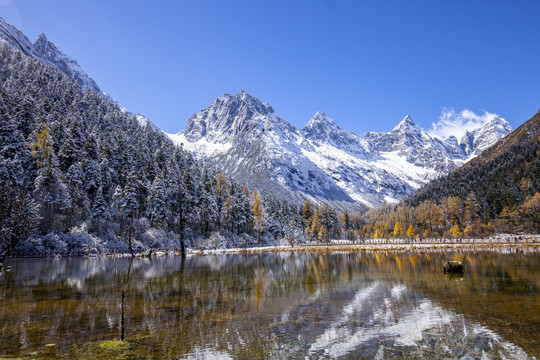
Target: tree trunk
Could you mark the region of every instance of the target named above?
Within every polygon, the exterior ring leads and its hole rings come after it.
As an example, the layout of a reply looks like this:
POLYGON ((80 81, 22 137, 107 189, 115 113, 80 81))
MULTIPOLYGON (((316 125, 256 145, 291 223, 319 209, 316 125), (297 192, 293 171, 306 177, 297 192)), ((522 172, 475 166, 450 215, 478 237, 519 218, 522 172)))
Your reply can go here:
POLYGON ((179 210, 178 231, 180 243, 180 248, 181 258, 185 258, 186 256, 185 246, 184 241, 184 227, 183 214, 183 210, 180 202, 179 210))
POLYGON ((121 341, 124 341, 125 337, 125 309, 124 311, 125 305, 125 291, 126 290, 122 289, 121 294, 121 341))
POLYGON ((180 246, 181 258, 185 258, 186 257, 186 253, 184 240, 183 235, 183 230, 180 230, 180 246))
POLYGON ((0 255, 0 271, 3 267, 4 260, 7 255, 9 252, 8 248, 7 250, 6 250, 1 254, 0 255))
MULTIPOLYGON (((3 267, 3 264, 5 259, 12 251, 12 245, 8 245, 6 249, 0 254, 0 271, 3 267)), ((12 243, 10 244, 13 244, 13 239, 11 239, 12 243)))
POLYGON ((135 256, 132 244, 132 234, 133 224, 133 220, 132 216, 129 220, 128 231, 128 245, 130 253, 132 257, 136 257, 135 256))

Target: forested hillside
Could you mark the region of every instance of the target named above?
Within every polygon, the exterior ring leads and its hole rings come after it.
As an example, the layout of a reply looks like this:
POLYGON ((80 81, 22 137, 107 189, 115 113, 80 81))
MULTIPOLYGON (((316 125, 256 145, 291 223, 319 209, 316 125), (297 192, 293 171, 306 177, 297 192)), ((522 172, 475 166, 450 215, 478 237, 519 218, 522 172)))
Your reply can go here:
POLYGON ((106 248, 131 249, 138 247, 179 247, 184 239, 191 245, 200 245, 201 239, 211 239, 216 243, 228 241, 250 241, 255 238, 284 237, 286 230, 291 234, 290 220, 298 216, 298 208, 284 203, 260 198, 256 191, 230 182, 216 171, 193 159, 189 153, 176 146, 158 129, 119 108, 116 104, 86 88, 51 66, 47 66, 0 42, 0 246, 3 253, 17 249, 21 251, 99 251, 106 248))
POLYGON ((195 159, 151 124, 123 110, 116 104, 60 72, 56 67, 44 64, 4 44, 0 43, 0 259, 10 251, 48 252, 63 251, 99 252, 106 249, 133 250, 137 248, 199 246, 216 246, 262 242, 310 240, 326 242, 333 238, 448 236, 483 236, 497 231, 540 232, 540 113, 470 163, 447 176, 429 184, 398 206, 383 206, 364 215, 338 212, 327 204, 313 205, 309 201, 302 207, 260 196, 258 191, 230 181, 220 172, 195 159))
POLYGON ((377 237, 394 236, 431 236, 466 237, 485 236, 494 232, 525 233, 540 233, 540 112, 539 112, 516 130, 474 159, 448 175, 429 183, 417 191, 398 206, 387 206, 368 212, 364 217, 367 233, 377 237))
POLYGON ((540 111, 538 113, 508 136, 500 140, 497 144, 449 175, 427 185, 407 199, 408 204, 415 206, 428 199, 439 201, 446 197, 458 197, 463 201, 473 196, 478 200, 477 216, 484 222, 497 219, 517 230, 540 232, 540 111))

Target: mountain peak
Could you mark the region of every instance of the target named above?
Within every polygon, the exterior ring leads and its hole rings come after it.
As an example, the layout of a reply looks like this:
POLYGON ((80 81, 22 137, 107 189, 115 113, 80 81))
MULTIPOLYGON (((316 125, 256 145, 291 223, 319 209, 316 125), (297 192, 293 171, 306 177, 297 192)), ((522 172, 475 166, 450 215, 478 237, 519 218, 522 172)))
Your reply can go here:
POLYGON ((494 132, 499 133, 505 135, 509 133, 513 130, 510 124, 503 118, 497 115, 491 120, 483 126, 477 130, 477 131, 481 133, 484 132, 494 132))
POLYGON ((75 60, 63 52, 42 33, 37 38, 33 45, 25 35, 13 26, 7 23, 4 19, 0 18, 0 40, 5 42, 12 48, 18 50, 31 57, 45 64, 54 66, 60 71, 78 82, 83 87, 88 87, 100 95, 103 95, 102 91, 94 81, 78 64, 75 60))
POLYGON ((20 51, 25 54, 43 62, 44 61, 41 57, 35 50, 32 44, 23 33, 0 17, 0 41, 7 43, 10 47, 20 51))
POLYGON ((35 42, 36 43, 38 43, 40 41, 47 41, 47 42, 49 41, 44 33, 40 33, 35 42))
POLYGON ((243 89, 233 95, 226 93, 221 97, 216 99, 212 106, 232 108, 238 109, 242 107, 245 107, 257 113, 264 115, 269 115, 274 113, 273 108, 267 103, 260 100, 256 97, 251 95, 243 89))
POLYGON ((238 141, 245 136, 254 136, 269 130, 280 128, 283 130, 292 126, 278 117, 272 107, 268 104, 249 94, 245 90, 241 90, 233 95, 227 93, 217 99, 210 105, 191 117, 183 133, 186 139, 191 142, 195 142, 207 136, 209 140, 223 143, 233 141, 238 141))
POLYGON ((394 132, 401 131, 416 131, 414 132, 420 131, 420 129, 414 122, 409 114, 408 113, 392 131, 394 132))
POLYGON ((36 39, 33 45, 37 52, 47 60, 50 61, 49 57, 51 53, 59 53, 63 55, 61 56, 68 57, 61 50, 57 48, 55 44, 48 39, 44 33, 41 33, 36 39))
POLYGON ((490 122, 492 123, 496 123, 506 125, 508 123, 505 119, 498 115, 494 117, 490 122))
POLYGON ((337 127, 337 125, 332 118, 328 117, 325 113, 321 111, 317 111, 313 117, 309 120, 305 127, 306 128, 316 126, 326 126, 337 127))
POLYGON ((314 115, 303 128, 302 131, 306 136, 307 138, 314 139, 320 141, 324 140, 328 140, 336 133, 342 130, 334 121, 334 120, 321 111, 317 111, 314 115))
POLYGON ((251 95, 246 91, 242 89, 235 94, 225 93, 223 97, 221 98, 230 98, 238 100, 248 101, 254 101, 263 103, 260 100, 254 96, 251 95))

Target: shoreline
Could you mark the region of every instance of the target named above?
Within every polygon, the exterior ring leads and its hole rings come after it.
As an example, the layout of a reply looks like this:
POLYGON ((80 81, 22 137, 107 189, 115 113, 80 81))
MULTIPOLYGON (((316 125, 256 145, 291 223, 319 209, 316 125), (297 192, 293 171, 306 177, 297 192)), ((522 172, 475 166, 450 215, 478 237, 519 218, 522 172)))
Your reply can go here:
POLYGON ((436 250, 458 250, 462 249, 473 250, 477 249, 481 250, 511 248, 540 248, 540 242, 528 243, 501 243, 482 244, 470 243, 459 243, 455 244, 435 243, 411 244, 358 244, 306 245, 299 245, 292 247, 290 245, 282 246, 259 247, 249 248, 236 248, 208 250, 188 250, 187 255, 203 255, 226 254, 246 254, 269 253, 292 252, 363 252, 396 251, 400 252, 413 251, 436 250))
MULTIPOLYGON (((364 242, 339 241, 337 240, 327 244, 313 243, 290 245, 278 245, 242 247, 235 247, 212 249, 186 248, 186 256, 204 255, 231 254, 287 253, 298 252, 380 252, 395 251, 399 252, 416 251, 471 250, 481 250, 511 248, 540 248, 540 235, 532 235, 520 240, 513 240, 508 236, 496 238, 474 239, 434 239, 430 241, 414 241, 409 243, 399 239, 386 240, 382 239, 371 239, 364 242)), ((130 252, 114 250, 109 252, 85 254, 80 252, 64 254, 57 253, 16 255, 6 257, 6 259, 21 259, 62 258, 84 257, 88 258, 109 257, 131 257, 130 252)), ((147 249, 134 255, 138 258, 166 256, 180 256, 180 249, 172 248, 166 249, 147 249)))

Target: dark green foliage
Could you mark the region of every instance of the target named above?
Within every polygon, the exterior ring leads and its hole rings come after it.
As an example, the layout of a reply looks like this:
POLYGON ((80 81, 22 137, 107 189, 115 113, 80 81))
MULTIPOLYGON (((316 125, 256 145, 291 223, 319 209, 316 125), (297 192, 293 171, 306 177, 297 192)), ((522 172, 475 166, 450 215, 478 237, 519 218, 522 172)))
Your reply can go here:
POLYGON ((432 200, 438 203, 444 198, 457 196, 464 202, 470 194, 474 193, 478 203, 477 213, 483 223, 497 219, 505 207, 511 210, 517 209, 528 199, 540 191, 540 112, 505 138, 465 165, 446 176, 429 183, 409 197, 405 202, 409 206, 417 206, 425 200, 432 200))

